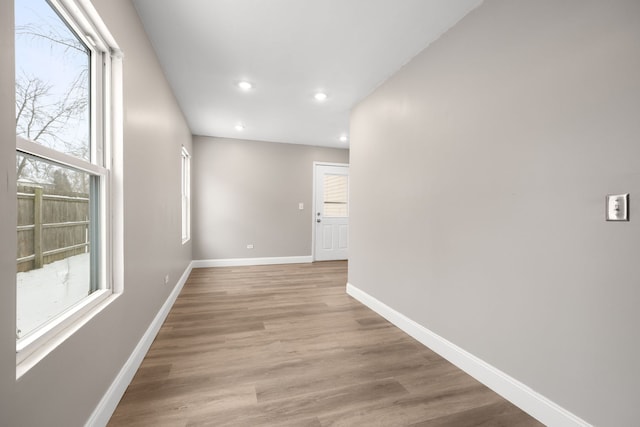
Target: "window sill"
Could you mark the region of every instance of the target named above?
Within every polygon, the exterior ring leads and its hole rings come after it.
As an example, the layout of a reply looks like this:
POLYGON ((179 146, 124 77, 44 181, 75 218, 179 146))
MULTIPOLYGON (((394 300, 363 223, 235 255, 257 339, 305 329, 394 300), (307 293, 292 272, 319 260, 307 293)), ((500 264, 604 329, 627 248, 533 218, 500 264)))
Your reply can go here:
POLYGON ((39 330, 19 340, 16 345, 16 380, 27 372, 67 339, 75 333, 95 316, 114 301, 121 293, 114 293, 110 290, 99 290, 71 308, 57 319, 39 330))

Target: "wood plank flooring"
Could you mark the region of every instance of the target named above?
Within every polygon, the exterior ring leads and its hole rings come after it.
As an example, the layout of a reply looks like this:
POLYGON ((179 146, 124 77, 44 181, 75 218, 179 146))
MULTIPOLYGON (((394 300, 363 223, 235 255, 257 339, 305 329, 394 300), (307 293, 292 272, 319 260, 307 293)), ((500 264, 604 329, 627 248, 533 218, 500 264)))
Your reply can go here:
POLYGON ((322 262, 310 264, 194 269, 182 292, 110 421, 109 426, 280 426, 431 426, 435 427, 506 426, 537 426, 541 424, 392 325, 345 293, 347 262, 322 262))

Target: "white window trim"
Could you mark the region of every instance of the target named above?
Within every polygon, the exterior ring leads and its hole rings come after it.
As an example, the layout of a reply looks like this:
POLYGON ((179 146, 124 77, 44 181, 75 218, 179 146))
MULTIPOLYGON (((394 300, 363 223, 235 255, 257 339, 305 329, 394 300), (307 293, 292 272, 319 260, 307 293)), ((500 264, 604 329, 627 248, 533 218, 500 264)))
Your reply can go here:
POLYGON ((181 154, 181 210, 182 213, 181 224, 182 245, 190 241, 191 237, 191 156, 186 148, 182 145, 181 154))
POLYGON ((17 136, 16 141, 16 150, 26 154, 41 158, 45 160, 50 160, 62 165, 94 175, 106 175, 109 170, 103 167, 64 153, 25 139, 17 136))
POLYGON ((89 0, 50 0, 51 4, 82 40, 95 54, 91 55, 91 94, 92 136, 91 161, 86 161, 21 138, 16 139, 16 153, 22 153, 48 160, 100 177, 101 186, 100 191, 104 196, 100 208, 101 257, 100 288, 59 315, 55 319, 16 341, 16 379, 21 376, 119 296, 123 287, 123 226, 122 151, 123 126, 122 97, 122 52, 89 0), (99 66, 103 71, 96 74, 99 66), (97 92, 103 96, 96 97, 97 92))

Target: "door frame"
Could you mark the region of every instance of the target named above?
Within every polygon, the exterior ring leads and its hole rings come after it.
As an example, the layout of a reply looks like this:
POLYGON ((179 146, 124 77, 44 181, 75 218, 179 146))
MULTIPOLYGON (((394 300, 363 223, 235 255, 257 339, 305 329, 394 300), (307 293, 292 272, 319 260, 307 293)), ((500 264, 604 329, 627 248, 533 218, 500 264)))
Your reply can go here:
MULTIPOLYGON (((312 183, 312 213, 311 217, 312 223, 312 261, 316 262, 316 211, 317 213, 316 206, 316 166, 330 166, 345 167, 350 168, 350 163, 338 163, 328 162, 314 161, 312 167, 312 174, 313 178, 312 183)), ((349 201, 349 207, 350 205, 350 199, 349 201)), ((350 178, 349 181, 350 184, 350 178)), ((350 209, 349 212, 350 215, 350 209)))

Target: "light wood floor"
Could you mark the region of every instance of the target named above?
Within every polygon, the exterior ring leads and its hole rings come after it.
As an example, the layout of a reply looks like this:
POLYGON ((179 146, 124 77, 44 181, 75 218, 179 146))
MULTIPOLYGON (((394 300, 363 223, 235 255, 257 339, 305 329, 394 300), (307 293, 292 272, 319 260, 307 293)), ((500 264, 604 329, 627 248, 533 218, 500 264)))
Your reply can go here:
POLYGON ((451 426, 540 426, 536 421, 350 297, 345 292, 347 262, 324 262, 298 265, 194 269, 155 341, 110 421, 109 426, 451 426))

